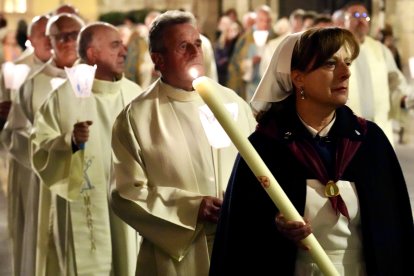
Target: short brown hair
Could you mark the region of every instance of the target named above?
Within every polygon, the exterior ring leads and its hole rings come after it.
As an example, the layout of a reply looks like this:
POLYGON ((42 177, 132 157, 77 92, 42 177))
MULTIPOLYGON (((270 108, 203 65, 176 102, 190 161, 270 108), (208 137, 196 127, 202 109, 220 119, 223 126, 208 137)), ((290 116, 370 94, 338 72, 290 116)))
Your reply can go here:
POLYGON ((351 60, 353 60, 359 55, 359 45, 354 36, 350 31, 342 28, 332 27, 328 28, 313 28, 304 32, 296 44, 293 50, 291 65, 291 70, 298 70, 304 72, 312 71, 320 67, 329 59, 344 45, 351 53, 351 60))

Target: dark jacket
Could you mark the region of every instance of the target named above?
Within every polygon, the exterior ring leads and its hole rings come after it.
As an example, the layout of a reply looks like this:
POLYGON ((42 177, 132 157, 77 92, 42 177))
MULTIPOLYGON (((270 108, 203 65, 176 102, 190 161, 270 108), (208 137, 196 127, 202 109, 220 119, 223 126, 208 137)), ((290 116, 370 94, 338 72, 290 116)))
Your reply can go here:
MULTIPOLYGON (((343 175, 341 179, 355 182, 360 208, 364 257, 368 275, 405 275, 406 271, 412 271, 412 263, 414 259, 414 228, 409 198, 404 178, 394 150, 381 129, 376 124, 367 121, 366 132, 361 138, 355 138, 355 131, 361 132, 361 127, 357 118, 347 106, 337 109, 335 122, 328 134, 338 140, 345 136, 354 139, 362 139, 362 143, 343 175)), ((294 243, 282 236, 275 227, 274 219, 278 210, 249 168, 239 155, 236 162, 225 196, 215 240, 210 271, 210 275, 242 275, 247 271, 255 271, 255 275, 293 275, 295 266, 297 247, 294 243)), ((295 157, 287 145, 294 140, 309 134, 296 114, 291 96, 283 108, 275 108, 268 112, 250 138, 251 142, 298 211, 303 217, 306 197, 306 179, 313 178, 312 172, 305 168, 295 157)))

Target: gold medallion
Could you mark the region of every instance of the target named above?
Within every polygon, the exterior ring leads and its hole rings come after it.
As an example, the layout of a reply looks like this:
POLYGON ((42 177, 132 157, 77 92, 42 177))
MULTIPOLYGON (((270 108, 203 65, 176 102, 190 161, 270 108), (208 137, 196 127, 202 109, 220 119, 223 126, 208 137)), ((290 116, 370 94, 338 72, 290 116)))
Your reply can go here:
POLYGON ((339 189, 335 182, 331 180, 326 184, 325 189, 325 196, 330 197, 335 197, 339 195, 339 189))

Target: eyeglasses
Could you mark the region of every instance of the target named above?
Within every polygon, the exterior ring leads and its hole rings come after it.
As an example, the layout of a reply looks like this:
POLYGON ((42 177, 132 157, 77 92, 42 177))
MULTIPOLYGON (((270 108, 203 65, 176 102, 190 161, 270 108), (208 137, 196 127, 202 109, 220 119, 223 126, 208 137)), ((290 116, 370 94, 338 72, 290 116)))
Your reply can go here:
POLYGON ((360 13, 361 12, 355 12, 351 14, 348 14, 348 19, 351 16, 356 19, 363 19, 368 22, 369 22, 371 18, 369 17, 368 13, 364 12, 360 13))
POLYGON ((66 43, 72 41, 76 41, 79 33, 79 31, 75 31, 71 32, 63 32, 58 34, 50 35, 52 37, 58 42, 61 43, 66 43))

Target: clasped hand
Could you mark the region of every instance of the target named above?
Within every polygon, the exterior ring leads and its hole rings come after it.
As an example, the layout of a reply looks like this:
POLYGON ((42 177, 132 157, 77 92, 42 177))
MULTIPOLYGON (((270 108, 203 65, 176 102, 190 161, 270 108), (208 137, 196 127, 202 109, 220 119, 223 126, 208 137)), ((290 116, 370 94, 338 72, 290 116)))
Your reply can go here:
POLYGON ((409 95, 404 98, 404 100, 405 108, 408 109, 414 108, 414 95, 412 94, 409 95))
POLYGON ((198 216, 198 220, 211 222, 213 223, 217 223, 219 218, 221 208, 222 204, 222 200, 218 198, 209 196, 205 196, 202 200, 199 209, 198 216))
POLYGON ((84 121, 82 122, 78 122, 75 124, 74 125, 73 133, 72 134, 73 142, 78 146, 87 142, 89 138, 89 126, 94 122, 90 121, 84 121))
POLYGON ((301 248, 305 250, 310 249, 302 243, 301 244, 301 240, 302 240, 312 233, 312 229, 309 221, 305 217, 305 223, 298 221, 289 221, 280 213, 275 216, 275 223, 278 230, 282 235, 289 239, 293 241, 301 248))

